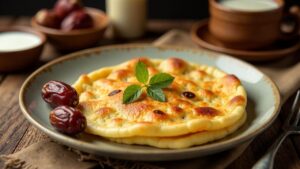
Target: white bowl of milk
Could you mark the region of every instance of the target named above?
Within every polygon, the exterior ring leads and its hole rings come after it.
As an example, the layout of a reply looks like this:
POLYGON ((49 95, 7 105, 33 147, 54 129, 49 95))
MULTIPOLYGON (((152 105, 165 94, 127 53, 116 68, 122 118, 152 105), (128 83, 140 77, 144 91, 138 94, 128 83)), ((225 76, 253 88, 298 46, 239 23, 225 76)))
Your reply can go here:
POLYGON ((0 72, 7 72, 20 70, 32 66, 36 62, 37 62, 42 51, 44 45, 46 41, 46 37, 42 34, 28 27, 12 27, 8 28, 0 28, 0 72))

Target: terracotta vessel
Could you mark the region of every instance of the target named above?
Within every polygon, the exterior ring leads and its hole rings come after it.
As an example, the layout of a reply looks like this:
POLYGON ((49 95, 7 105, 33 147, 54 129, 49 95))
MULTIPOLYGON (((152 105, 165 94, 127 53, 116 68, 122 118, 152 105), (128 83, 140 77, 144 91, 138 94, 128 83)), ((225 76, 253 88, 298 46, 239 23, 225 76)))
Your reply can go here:
POLYGON ((109 21, 108 17, 106 15, 103 11, 93 8, 86 8, 87 12, 91 15, 94 21, 94 27, 86 29, 82 29, 69 31, 64 31, 57 29, 46 27, 41 25, 37 23, 35 17, 32 18, 31 23, 32 27, 43 33, 47 36, 50 43, 55 46, 57 50, 64 51, 68 51, 68 52, 82 49, 90 47, 94 45, 102 39, 105 31, 108 25, 109 21))
POLYGON ((194 24, 191 31, 191 35, 192 39, 199 47, 226 54, 240 58, 249 61, 257 62, 262 61, 267 61, 286 57, 293 56, 299 51, 300 47, 300 37, 293 39, 288 40, 280 39, 276 40, 272 45, 262 48, 255 50, 247 50, 227 48, 217 39, 213 36, 211 34, 208 30, 208 20, 203 20, 198 23, 194 24))
POLYGON ((264 47, 269 45, 273 42, 280 37, 281 32, 280 27, 283 15, 284 0, 275 0, 278 4, 278 8, 262 11, 246 11, 231 9, 222 5, 216 0, 209 0, 209 8, 211 17, 209 21, 209 30, 211 34, 224 44, 226 47, 234 49, 256 49, 264 47))
POLYGON ((14 27, 4 27, 0 28, 0 33, 3 32, 17 31, 18 32, 25 32, 36 35, 41 40, 39 44, 30 48, 21 50, 11 51, 0 51, 0 72, 9 72, 18 71, 29 67, 36 63, 38 61, 41 54, 43 50, 44 45, 46 41, 46 36, 39 32, 29 27, 26 27, 16 26, 14 27))

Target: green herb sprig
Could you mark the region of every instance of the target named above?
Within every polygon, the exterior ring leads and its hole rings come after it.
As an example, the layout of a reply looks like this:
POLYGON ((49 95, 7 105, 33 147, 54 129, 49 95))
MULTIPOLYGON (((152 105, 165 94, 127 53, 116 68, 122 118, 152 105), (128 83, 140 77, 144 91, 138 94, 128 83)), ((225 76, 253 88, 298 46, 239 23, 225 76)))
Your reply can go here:
POLYGON ((165 102, 166 101, 166 97, 162 89, 167 87, 173 82, 174 78, 174 77, 169 74, 165 73, 160 73, 153 75, 148 81, 149 77, 149 73, 147 67, 144 63, 139 61, 136 65, 135 70, 135 75, 138 81, 142 83, 144 85, 136 85, 136 84, 128 86, 125 90, 123 94, 123 104, 126 104, 131 103, 137 100, 141 95, 143 91, 143 89, 147 89, 146 90, 147 95, 153 99, 161 102, 165 102))

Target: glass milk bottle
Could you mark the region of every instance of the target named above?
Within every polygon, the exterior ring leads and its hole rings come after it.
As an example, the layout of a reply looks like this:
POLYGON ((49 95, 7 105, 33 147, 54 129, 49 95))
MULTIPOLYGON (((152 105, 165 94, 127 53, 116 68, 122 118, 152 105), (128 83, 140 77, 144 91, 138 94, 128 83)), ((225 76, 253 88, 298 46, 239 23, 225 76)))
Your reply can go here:
POLYGON ((112 24, 114 35, 115 36, 128 39, 137 38, 143 35, 145 31, 146 22, 147 4, 147 0, 106 0, 106 10, 112 24))

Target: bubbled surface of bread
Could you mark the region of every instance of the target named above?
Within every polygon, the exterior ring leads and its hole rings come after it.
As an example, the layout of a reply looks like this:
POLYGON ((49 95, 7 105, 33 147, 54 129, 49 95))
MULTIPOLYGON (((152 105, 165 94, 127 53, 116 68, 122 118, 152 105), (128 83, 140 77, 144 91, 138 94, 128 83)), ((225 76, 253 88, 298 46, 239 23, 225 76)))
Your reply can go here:
POLYGON ((80 98, 79 107, 87 119, 87 125, 86 132, 104 137, 117 138, 121 138, 137 136, 160 137, 169 137, 204 131, 211 131, 223 129, 233 125, 239 121, 245 113, 245 108, 247 100, 246 93, 240 81, 236 76, 227 74, 213 67, 205 65, 189 63, 183 60, 173 57, 164 60, 150 59, 146 57, 140 57, 114 66, 101 68, 88 74, 81 75, 73 85, 79 94, 80 98), (123 92, 127 86, 134 84, 140 84, 135 77, 135 65, 140 60, 146 64, 151 76, 157 73, 162 72, 171 74, 175 78, 172 84, 167 88, 163 89, 167 99, 167 102, 162 102, 156 101, 148 97, 144 92, 138 101, 128 104, 122 104, 122 98, 123 92), (191 99, 187 98, 181 94, 186 91, 194 93, 196 97, 191 99))

